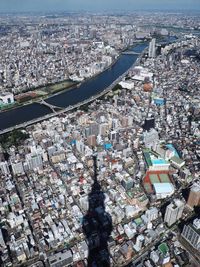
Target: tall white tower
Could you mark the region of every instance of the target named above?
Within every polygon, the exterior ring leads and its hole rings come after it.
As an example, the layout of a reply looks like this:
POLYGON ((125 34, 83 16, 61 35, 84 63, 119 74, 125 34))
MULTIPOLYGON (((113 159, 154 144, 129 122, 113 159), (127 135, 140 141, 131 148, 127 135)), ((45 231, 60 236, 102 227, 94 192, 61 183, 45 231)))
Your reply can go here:
POLYGON ((173 225, 173 224, 181 218, 183 211, 185 205, 184 202, 178 199, 175 199, 172 203, 167 206, 165 214, 164 220, 168 225, 169 226, 173 225))
POLYGON ((154 37, 149 44, 149 49, 148 56, 151 58, 155 58, 156 54, 156 40, 154 37))

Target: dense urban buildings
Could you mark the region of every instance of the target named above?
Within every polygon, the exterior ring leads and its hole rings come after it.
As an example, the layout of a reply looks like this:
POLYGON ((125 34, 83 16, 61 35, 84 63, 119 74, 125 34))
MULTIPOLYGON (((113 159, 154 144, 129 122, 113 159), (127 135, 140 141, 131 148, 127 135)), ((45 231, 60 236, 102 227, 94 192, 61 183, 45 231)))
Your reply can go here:
POLYGON ((200 266, 200 220, 199 216, 200 196, 200 145, 199 57, 200 42, 199 35, 200 20, 197 16, 174 14, 157 14, 155 23, 155 15, 145 13, 130 15, 88 15, 77 14, 54 16, 1 16, 0 40, 2 44, 0 62, 0 101, 4 104, 12 104, 17 95, 33 92, 40 86, 70 79, 80 82, 97 74, 110 66, 122 52, 129 54, 138 52, 129 48, 136 43, 150 42, 135 63, 117 85, 89 103, 78 106, 73 111, 57 113, 46 119, 22 129, 27 138, 16 139, 19 132, 15 131, 1 139, 0 158, 0 266, 77 266, 91 266, 95 262, 98 267, 117 266, 157 267, 200 266))

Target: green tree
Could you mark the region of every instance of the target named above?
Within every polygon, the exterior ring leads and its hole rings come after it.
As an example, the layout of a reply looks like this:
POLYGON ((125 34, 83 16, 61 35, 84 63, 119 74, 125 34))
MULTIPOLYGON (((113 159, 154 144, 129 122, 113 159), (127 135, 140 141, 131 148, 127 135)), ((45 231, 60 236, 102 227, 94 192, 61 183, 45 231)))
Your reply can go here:
POLYGON ((22 144, 24 140, 25 140, 30 137, 29 136, 25 131, 19 130, 14 130, 10 132, 2 135, 0 135, 0 143, 3 149, 4 148, 6 150, 10 147, 14 145, 16 147, 22 144))

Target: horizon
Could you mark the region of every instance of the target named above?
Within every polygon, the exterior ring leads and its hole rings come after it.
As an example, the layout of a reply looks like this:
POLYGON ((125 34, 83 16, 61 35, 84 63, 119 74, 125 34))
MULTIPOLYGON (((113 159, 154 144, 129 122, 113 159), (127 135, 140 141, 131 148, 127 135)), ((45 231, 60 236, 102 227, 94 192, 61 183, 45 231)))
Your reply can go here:
POLYGON ((199 0, 162 0, 162 4, 159 0, 140 0, 140 3, 136 0, 95 0, 97 1, 89 0, 41 0, 43 1, 37 0, 0 0, 0 13, 50 13, 54 12, 59 13, 80 13, 84 12, 95 13, 117 13, 150 12, 187 12, 193 12, 197 13, 200 12, 200 5, 199 0))
POLYGON ((194 15, 194 16, 200 13, 200 10, 191 9, 189 10, 174 10, 168 9, 164 10, 160 9, 154 9, 150 10, 138 10, 128 11, 124 10, 120 11, 113 10, 107 11, 96 11, 76 10, 63 11, 59 10, 39 11, 1 11, 0 9, 0 15, 8 15, 6 16, 13 15, 34 15, 32 16, 39 15, 43 15, 41 16, 48 15, 59 15, 57 16, 66 15, 78 15, 76 14, 83 15, 94 15, 101 16, 105 15, 112 16, 123 16, 137 14, 149 14, 147 15, 159 13, 160 14, 167 14, 176 15, 181 14, 190 15, 194 15))

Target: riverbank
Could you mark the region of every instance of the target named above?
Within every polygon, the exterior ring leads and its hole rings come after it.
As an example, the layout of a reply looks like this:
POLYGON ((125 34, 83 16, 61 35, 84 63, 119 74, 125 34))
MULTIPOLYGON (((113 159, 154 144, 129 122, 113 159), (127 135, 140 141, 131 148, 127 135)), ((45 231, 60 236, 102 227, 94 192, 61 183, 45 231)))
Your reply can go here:
POLYGON ((38 93, 38 96, 32 98, 26 101, 19 102, 21 101, 16 102, 13 104, 6 107, 7 108, 0 109, 0 113, 5 112, 9 110, 11 110, 27 105, 38 102, 42 100, 44 100, 49 97, 72 89, 79 86, 81 84, 68 80, 63 80, 63 81, 52 84, 50 84, 42 86, 35 88, 31 91, 29 91, 26 93, 33 92, 38 93), (39 95, 39 92, 44 92, 40 94, 42 95, 39 95))
MULTIPOLYGON (((130 68, 134 64, 138 64, 139 55, 120 55, 117 60, 113 65, 103 72, 99 74, 94 78, 88 80, 80 84, 80 86, 70 89, 65 92, 61 92, 47 98, 45 98, 45 102, 53 106, 59 107, 63 110, 53 113, 50 107, 37 103, 33 103, 17 108, 0 113, 0 134, 11 131, 17 128, 26 127, 26 126, 37 122, 42 121, 61 113, 70 111, 95 99, 103 93, 104 94, 107 87, 110 91, 110 86, 130 68)), ((142 53, 149 43, 140 43, 133 47, 133 52, 142 53)), ((172 42, 173 37, 167 37, 165 44, 172 42)))
MULTIPOLYGON (((89 103, 107 93, 127 74, 129 70, 134 64, 138 64, 138 60, 143 54, 144 49, 147 47, 147 43, 143 43, 138 46, 137 45, 135 49, 140 50, 140 56, 132 55, 122 55, 118 60, 113 66, 96 77, 96 79, 91 79, 80 86, 80 88, 76 88, 65 93, 62 93, 54 97, 56 101, 56 105, 59 101, 64 99, 65 105, 64 109, 55 113, 51 113, 48 108, 39 104, 33 107, 36 114, 40 108, 47 108, 43 112, 42 116, 38 116, 29 120, 24 120, 24 118, 20 118, 20 119, 25 121, 21 123, 15 123, 12 127, 12 123, 6 121, 7 125, 11 125, 11 127, 4 127, 4 129, 1 129, 0 134, 3 134, 12 130, 27 127, 27 126, 50 118, 61 114, 67 112, 71 111, 81 106, 89 103), (99 91, 97 86, 101 81, 101 86, 99 91), (66 102, 65 98, 66 94, 68 96, 66 102), (89 92, 88 96, 84 93, 89 92)), ((5 114, 7 118, 17 113, 19 115, 31 117, 31 115, 35 115, 32 113, 27 113, 28 110, 32 108, 33 104, 28 107, 27 105, 26 110, 14 110, 10 113, 5 114)), ((0 115, 0 122, 2 121, 1 114, 0 115)), ((18 122, 19 118, 20 117, 17 117, 18 122)))
MULTIPOLYGON (((76 87, 79 87, 84 83, 88 81, 91 81, 100 75, 112 68, 117 61, 118 61, 120 57, 123 53, 123 52, 128 50, 130 49, 134 49, 138 44, 147 42, 147 40, 142 41, 135 42, 130 46, 128 46, 120 51, 119 55, 114 59, 110 65, 106 67, 103 71, 97 73, 91 77, 84 79, 85 80, 79 83, 75 86, 73 86, 68 90, 72 90, 76 87)), ((57 93, 52 95, 53 96, 49 96, 45 98, 43 99, 46 100, 59 94, 61 94, 65 91, 62 91, 57 93)))
POLYGON ((29 91, 25 92, 26 93, 33 92, 37 94, 38 92, 38 96, 32 98, 26 101, 21 102, 19 101, 3 109, 0 109, 0 113, 6 112, 10 110, 14 110, 14 109, 18 108, 35 103, 38 103, 43 100, 45 101, 53 97, 66 92, 73 89, 78 88, 84 83, 86 82, 94 79, 103 73, 112 68, 114 64, 118 61, 123 52, 128 50, 133 49, 139 44, 145 43, 148 40, 138 40, 140 41, 136 41, 130 46, 128 46, 120 51, 119 55, 113 60, 113 62, 102 71, 97 73, 91 77, 87 78, 82 82, 78 83, 79 82, 74 82, 70 80, 64 80, 53 84, 49 84, 42 86, 40 86, 29 91), (41 95, 39 95, 40 93, 41 91, 41 95))

